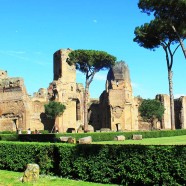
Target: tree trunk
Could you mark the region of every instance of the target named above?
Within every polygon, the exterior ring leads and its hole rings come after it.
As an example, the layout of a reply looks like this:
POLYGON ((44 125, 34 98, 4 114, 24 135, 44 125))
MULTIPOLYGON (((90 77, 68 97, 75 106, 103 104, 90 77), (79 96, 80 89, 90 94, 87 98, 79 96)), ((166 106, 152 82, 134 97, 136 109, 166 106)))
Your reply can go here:
POLYGON ((88 107, 87 109, 88 100, 89 86, 87 80, 86 82, 84 96, 84 132, 87 132, 88 130, 88 107))
POLYGON ((173 89, 173 85, 172 78, 173 74, 171 70, 169 68, 168 72, 168 76, 169 86, 170 102, 170 106, 171 120, 171 129, 174 130, 175 130, 175 119, 174 106, 174 102, 173 89))
POLYGON ((175 32, 177 36, 182 49, 183 53, 185 57, 186 60, 186 50, 184 46, 184 44, 176 29, 172 24, 172 28, 174 32, 175 32))
POLYGON ((50 133, 53 133, 54 129, 55 131, 56 123, 56 118, 54 118, 54 124, 52 128, 50 133))

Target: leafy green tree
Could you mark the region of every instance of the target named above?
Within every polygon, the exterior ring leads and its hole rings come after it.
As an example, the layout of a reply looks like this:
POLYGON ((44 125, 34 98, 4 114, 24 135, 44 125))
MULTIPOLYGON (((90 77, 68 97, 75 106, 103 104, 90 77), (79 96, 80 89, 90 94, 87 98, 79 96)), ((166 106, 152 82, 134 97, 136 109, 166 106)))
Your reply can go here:
MULTIPOLYGON (((59 102, 51 101, 49 103, 44 105, 45 111, 46 116, 51 119, 54 119, 54 122, 56 119, 56 118, 62 115, 66 108, 66 106, 59 102)), ((55 126, 55 122, 54 123, 54 125, 51 132, 52 132, 55 126)))
POLYGON ((175 129, 174 106, 173 88, 172 77, 172 70, 174 54, 180 45, 186 59, 186 50, 183 41, 186 37, 186 0, 158 0, 160 1, 154 0, 139 0, 138 6, 143 12, 149 14, 147 15, 153 14, 155 19, 150 22, 151 23, 147 23, 140 27, 136 27, 135 32, 136 38, 135 36, 134 41, 138 43, 141 46, 148 49, 154 49, 159 47, 159 46, 163 47, 165 52, 168 72, 169 88, 170 99, 171 113, 171 129, 175 129), (174 43, 178 45, 172 50, 171 47, 174 43))
POLYGON ((161 120, 164 113, 165 108, 164 107, 161 103, 160 101, 153 99, 144 99, 140 105, 139 107, 139 111, 141 115, 142 118, 146 121, 150 122, 153 128, 154 125, 154 123, 157 119, 160 120, 161 120))
POLYGON ((160 19, 165 22, 170 28, 171 26, 172 32, 174 32, 175 33, 180 44, 185 57, 186 59, 186 49, 185 49, 183 41, 186 36, 186 0, 158 0, 160 1, 154 0, 139 0, 138 7, 143 11, 141 12, 147 13, 147 15, 153 14, 156 19, 160 19))
POLYGON ((74 50, 69 54, 69 58, 67 60, 68 64, 73 65, 75 65, 77 70, 78 70, 85 74, 86 78, 85 83, 84 102, 84 131, 87 131, 88 129, 88 115, 87 108, 89 89, 90 83, 92 82, 95 74, 101 70, 109 69, 109 68, 115 64, 116 59, 117 58, 103 51, 89 50, 74 50))

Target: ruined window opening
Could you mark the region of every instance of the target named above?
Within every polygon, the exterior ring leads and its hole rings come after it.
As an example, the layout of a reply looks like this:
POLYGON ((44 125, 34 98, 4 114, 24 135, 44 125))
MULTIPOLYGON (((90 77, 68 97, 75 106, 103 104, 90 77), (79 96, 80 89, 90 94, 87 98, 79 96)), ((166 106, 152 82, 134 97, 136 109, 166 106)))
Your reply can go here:
POLYGON ((76 120, 81 120, 81 116, 80 107, 80 101, 78 99, 76 102, 76 120))
POLYGON ((73 86, 71 86, 71 91, 73 91, 73 86))
POLYGON ((117 79, 116 84, 118 88, 119 83, 117 79))
POLYGON ((122 124, 118 123, 116 125, 116 130, 119 131, 121 130, 121 125, 122 124))

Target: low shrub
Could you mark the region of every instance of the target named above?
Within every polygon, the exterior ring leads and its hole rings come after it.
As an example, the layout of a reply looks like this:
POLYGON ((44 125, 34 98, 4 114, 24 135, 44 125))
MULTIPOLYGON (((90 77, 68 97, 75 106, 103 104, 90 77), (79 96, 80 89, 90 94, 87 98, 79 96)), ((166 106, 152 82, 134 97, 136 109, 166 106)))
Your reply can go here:
POLYGON ((15 141, 16 139, 19 141, 25 141, 23 142, 29 141, 29 142, 33 141, 42 142, 57 142, 59 141, 59 137, 64 136, 70 136, 75 138, 77 140, 76 141, 80 138, 88 136, 91 136, 93 141, 95 142, 102 141, 112 141, 116 135, 124 135, 125 137, 125 139, 132 139, 133 134, 138 134, 142 135, 143 139, 146 138, 151 138, 168 137, 175 136, 186 135, 186 130, 184 129, 181 129, 177 130, 163 130, 145 131, 141 131, 121 132, 104 132, 84 133, 51 133, 49 134, 45 133, 46 131, 41 134, 23 134, 17 135, 17 138, 15 137, 16 135, 12 133, 13 137, 11 137, 11 134, 0 134, 0 139, 2 140, 11 141, 15 141), (6 135, 8 136, 3 136, 6 135))
POLYGON ((38 163, 41 169, 41 173, 51 173, 53 169, 54 156, 53 152, 54 152, 53 146, 49 144, 45 143, 46 144, 36 143, 28 143, 15 142, 17 143, 11 142, 0 142, 0 150, 1 148, 0 155, 0 169, 12 170, 15 171, 21 171, 25 170, 27 164, 30 163, 38 163))
POLYGON ((0 131, 0 134, 16 134, 16 131, 0 131))
POLYGON ((148 146, 140 145, 103 145, 99 144, 83 145, 78 145, 54 143, 40 143, 4 142, 0 142, 0 169, 4 169, 18 171, 24 171, 27 163, 38 163, 41 169, 41 173, 52 174, 68 178, 85 180, 93 182, 108 183, 112 183, 126 185, 184 185, 186 182, 186 146, 182 145, 176 146, 156 146, 152 145, 148 146))
POLYGON ((16 134, 0 134, 0 140, 5 141, 18 141, 18 135, 16 134))

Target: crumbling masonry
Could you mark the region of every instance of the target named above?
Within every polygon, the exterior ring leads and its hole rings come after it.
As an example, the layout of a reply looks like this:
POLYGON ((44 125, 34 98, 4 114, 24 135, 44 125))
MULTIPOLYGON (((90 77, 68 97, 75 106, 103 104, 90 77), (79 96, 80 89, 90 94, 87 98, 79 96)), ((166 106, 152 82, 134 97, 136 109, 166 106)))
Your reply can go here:
MULTIPOLYGON (((84 88, 82 84, 76 83, 76 70, 74 66, 69 66, 66 60, 71 50, 69 49, 63 49, 55 52, 53 56, 53 81, 50 83, 48 88, 42 88, 31 97, 28 95, 22 78, 9 77, 6 71, 0 70, 0 131, 6 131, 27 130, 29 127, 32 130, 52 130, 53 126, 61 132, 78 132, 82 131, 83 121, 84 116, 83 113, 84 88), (62 103, 66 105, 66 109, 62 116, 58 117, 55 123, 47 118, 44 112, 44 104, 48 103, 50 100, 54 100, 62 103)), ((106 88, 100 96, 99 100, 89 98, 89 131, 98 131, 102 128, 115 131, 151 130, 151 128, 149 123, 143 121, 138 112, 140 98, 133 96, 132 87, 130 77, 129 69, 125 62, 121 61, 108 71, 106 83, 106 88)), ((175 100, 175 108, 176 128, 181 129, 186 129, 186 97, 181 97, 175 100)), ((168 95, 160 94, 155 97, 162 102, 166 110, 165 111, 162 121, 157 122, 156 129, 171 129, 170 120, 170 100, 168 95)))

